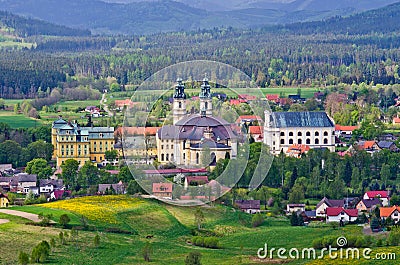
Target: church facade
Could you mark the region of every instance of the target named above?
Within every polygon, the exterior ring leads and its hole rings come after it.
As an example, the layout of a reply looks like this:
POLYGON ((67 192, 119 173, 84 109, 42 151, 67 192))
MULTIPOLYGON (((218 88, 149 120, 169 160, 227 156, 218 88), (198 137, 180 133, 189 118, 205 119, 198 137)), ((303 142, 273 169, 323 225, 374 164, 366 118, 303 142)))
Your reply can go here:
POLYGON ((211 87, 207 79, 205 78, 201 87, 201 91, 199 96, 200 104, 200 113, 189 115, 186 111, 186 97, 184 84, 179 78, 175 87, 175 92, 173 98, 173 107, 172 111, 173 117, 173 125, 166 125, 160 128, 156 134, 157 152, 158 161, 162 164, 174 163, 175 165, 183 167, 212 166, 221 158, 235 158, 237 154, 237 138, 231 128, 231 124, 221 118, 212 116, 213 107, 212 106, 211 87))
POLYGON ((305 145, 312 149, 313 148, 326 148, 332 152, 335 152, 335 125, 332 119, 324 112, 272 112, 266 109, 265 113, 264 134, 264 143, 268 145, 272 154, 277 155, 281 152, 287 153, 290 147, 298 145, 305 145))

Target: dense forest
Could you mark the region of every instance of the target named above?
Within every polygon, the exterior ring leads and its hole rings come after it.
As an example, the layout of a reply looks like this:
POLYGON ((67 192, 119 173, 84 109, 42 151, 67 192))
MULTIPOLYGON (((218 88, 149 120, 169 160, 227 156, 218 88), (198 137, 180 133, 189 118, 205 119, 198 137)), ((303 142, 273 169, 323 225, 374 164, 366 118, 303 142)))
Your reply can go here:
POLYGON ((0 98, 35 98, 39 90, 43 91, 57 87, 62 87, 68 78, 76 76, 100 80, 110 76, 115 77, 120 85, 132 84, 137 85, 152 74, 165 67, 178 62, 200 59, 214 60, 226 63, 238 68, 250 76, 260 87, 273 86, 328 86, 342 83, 395 84, 400 83, 400 71, 398 63, 400 56, 400 33, 398 17, 394 15, 400 8, 400 4, 395 4, 388 7, 344 18, 334 18, 320 22, 304 23, 250 30, 226 28, 188 32, 158 34, 147 36, 47 37, 32 36, 25 39, 37 45, 30 50, 18 51, 0 50, 0 98), (392 33, 384 34, 389 27, 392 33), (373 23, 374 27, 370 28, 368 23, 373 23), (361 25, 356 28, 352 25, 361 25))
POLYGON ((57 25, 41 20, 34 19, 30 18, 26 18, 21 16, 15 15, 11 13, 0 10, 0 28, 3 27, 9 30, 8 34, 10 33, 19 37, 25 37, 37 35, 63 36, 88 36, 92 34, 89 30, 77 29, 70 28, 65 26, 57 25))

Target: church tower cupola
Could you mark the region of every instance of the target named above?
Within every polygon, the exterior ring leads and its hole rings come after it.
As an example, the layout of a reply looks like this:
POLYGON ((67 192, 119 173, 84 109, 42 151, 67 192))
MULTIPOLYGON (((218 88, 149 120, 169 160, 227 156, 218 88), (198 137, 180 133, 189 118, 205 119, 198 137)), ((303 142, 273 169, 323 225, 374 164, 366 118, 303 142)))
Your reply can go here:
POLYGON ((178 78, 177 80, 177 84, 175 86, 175 91, 173 97, 173 124, 175 124, 181 119, 186 116, 186 95, 184 91, 185 87, 183 83, 182 79, 178 78))
POLYGON ((206 116, 212 116, 212 104, 211 87, 209 84, 208 80, 206 77, 203 79, 203 83, 201 87, 201 91, 199 96, 200 100, 200 112, 203 113, 205 112, 206 116))

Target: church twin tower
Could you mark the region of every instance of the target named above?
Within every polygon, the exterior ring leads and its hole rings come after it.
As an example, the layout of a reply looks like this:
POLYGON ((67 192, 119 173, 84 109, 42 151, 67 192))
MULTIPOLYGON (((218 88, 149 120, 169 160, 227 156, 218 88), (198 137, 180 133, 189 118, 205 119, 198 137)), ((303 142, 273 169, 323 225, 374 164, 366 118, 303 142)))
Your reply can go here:
MULTIPOLYGON (((185 87, 183 83, 182 79, 178 78, 175 87, 175 91, 173 97, 173 124, 175 125, 176 123, 187 115, 186 106, 186 95, 184 91, 185 87)), ((200 101, 200 114, 203 116, 212 116, 212 105, 211 86, 210 86, 207 78, 204 78, 201 87, 201 91, 199 95, 200 101)))

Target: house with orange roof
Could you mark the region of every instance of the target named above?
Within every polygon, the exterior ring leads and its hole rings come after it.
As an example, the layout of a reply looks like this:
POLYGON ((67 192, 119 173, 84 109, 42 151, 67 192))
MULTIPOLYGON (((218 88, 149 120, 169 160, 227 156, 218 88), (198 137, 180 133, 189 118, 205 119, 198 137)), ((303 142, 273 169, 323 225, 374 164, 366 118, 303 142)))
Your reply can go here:
POLYGON ((256 141, 254 142, 263 142, 263 127, 261 126, 249 126, 249 133, 252 138, 256 141))
POLYGON ((267 100, 272 102, 279 103, 280 95, 278 94, 266 94, 266 96, 267 100))
POLYGON ((380 217, 384 220, 390 217, 394 222, 396 224, 398 224, 400 220, 400 206, 392 206, 390 207, 381 207, 380 210, 380 217))
POLYGON ((393 117, 393 125, 400 125, 400 118, 399 117, 395 117, 394 119, 393 117))
POLYGON ((293 157, 300 158, 302 155, 303 154, 307 153, 310 149, 311 148, 307 145, 303 144, 294 144, 290 146, 286 152, 288 155, 293 157))
POLYGON ((230 105, 234 105, 236 106, 241 104, 242 103, 247 103, 247 101, 243 99, 231 99, 230 101, 230 105))
POLYGON ((356 148, 359 150, 364 150, 368 153, 374 153, 380 151, 381 149, 378 145, 376 141, 372 140, 373 141, 360 141, 356 144, 356 148))
POLYGON ((123 100, 115 100, 115 106, 120 109, 121 109, 126 106, 127 107, 132 107, 137 104, 139 104, 139 102, 133 102, 129 99, 125 99, 123 100))
POLYGON ((173 183, 169 182, 170 183, 153 183, 152 186, 152 195, 161 198, 168 199, 172 199, 173 183))
POLYGON ((360 127, 358 126, 344 126, 336 124, 335 127, 335 135, 337 136, 352 135, 354 130, 358 129, 360 127))

